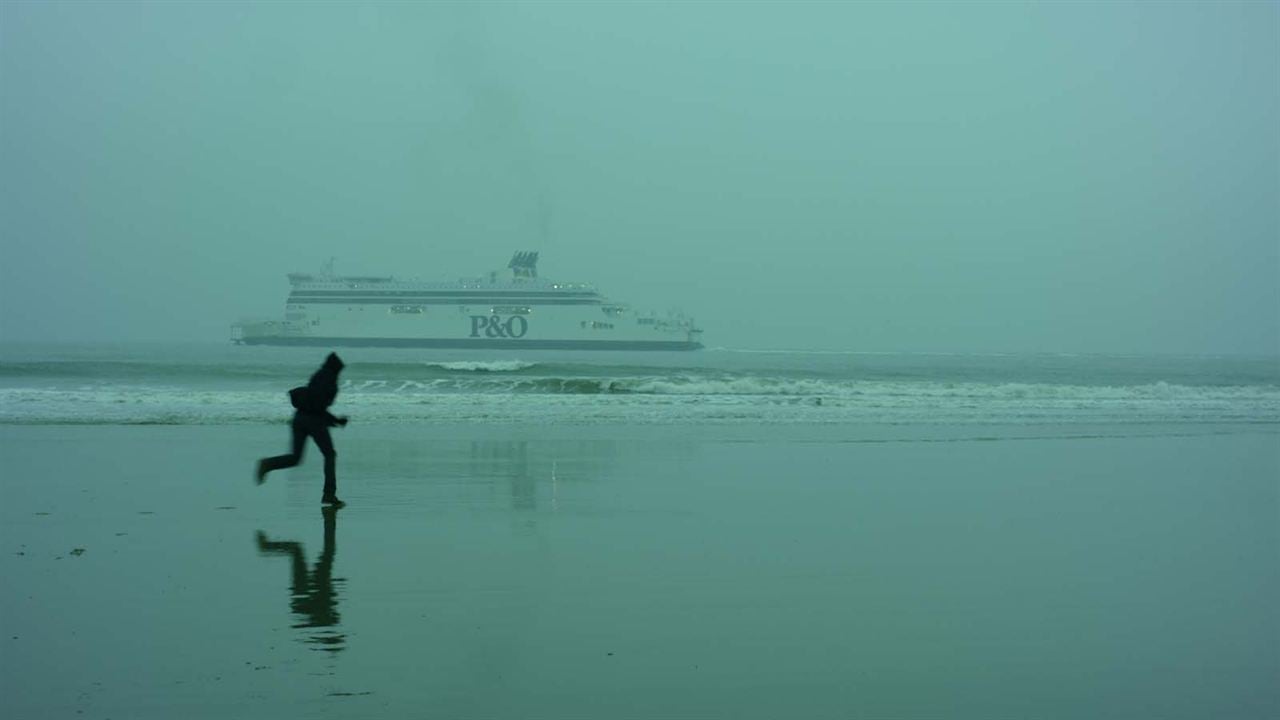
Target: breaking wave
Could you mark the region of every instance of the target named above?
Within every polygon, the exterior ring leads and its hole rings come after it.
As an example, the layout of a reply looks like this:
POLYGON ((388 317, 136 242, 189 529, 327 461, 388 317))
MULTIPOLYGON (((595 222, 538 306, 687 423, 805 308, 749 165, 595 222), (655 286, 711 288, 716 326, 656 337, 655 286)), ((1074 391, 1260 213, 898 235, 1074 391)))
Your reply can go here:
MULTIPOLYGON (((1131 386, 801 380, 764 377, 506 377, 486 373, 428 380, 364 379, 345 383, 336 410, 366 422, 513 422, 590 423, 594 422, 679 423, 713 422, 958 424, 1019 423, 1280 423, 1280 386, 1191 387, 1161 382, 1131 386)), ((194 389, 189 387, 91 384, 73 388, 0 388, 0 424, 227 424, 285 422, 292 412, 283 389, 194 389)))
MULTIPOLYGON (((539 355, 536 362, 494 355, 375 352, 350 360, 335 409, 362 422, 693 423, 699 422, 952 424, 1023 423, 1280 423, 1280 364, 1273 358, 1068 357, 1064 356, 943 356, 715 350, 681 355, 623 353, 606 358, 572 353, 539 355)), ((292 411, 285 394, 316 370, 316 353, 177 348, 162 352, 95 348, 81 351, 0 355, 0 424, 223 424, 284 422, 292 411)))
POLYGON ((429 362, 424 364, 428 367, 437 368, 450 371, 481 372, 512 372, 524 370, 535 367, 536 363, 517 360, 510 360, 506 361, 464 361, 442 362, 429 362))

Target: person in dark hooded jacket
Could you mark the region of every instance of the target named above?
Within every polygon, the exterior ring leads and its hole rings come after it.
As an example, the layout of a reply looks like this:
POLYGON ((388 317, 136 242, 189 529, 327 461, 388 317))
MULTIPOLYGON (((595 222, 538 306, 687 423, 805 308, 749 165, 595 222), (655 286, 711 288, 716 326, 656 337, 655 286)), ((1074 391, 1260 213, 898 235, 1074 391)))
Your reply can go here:
POLYGON ((290 453, 262 459, 257 466, 256 481, 261 485, 270 471, 295 466, 300 463, 307 438, 312 438, 324 457, 324 485, 321 504, 339 506, 346 504, 336 497, 336 455, 329 429, 334 426, 345 426, 349 419, 332 415, 328 409, 334 401, 338 392, 337 377, 345 365, 336 353, 330 353, 321 368, 313 374, 307 386, 291 391, 290 395, 297 410, 291 423, 292 441, 290 453))

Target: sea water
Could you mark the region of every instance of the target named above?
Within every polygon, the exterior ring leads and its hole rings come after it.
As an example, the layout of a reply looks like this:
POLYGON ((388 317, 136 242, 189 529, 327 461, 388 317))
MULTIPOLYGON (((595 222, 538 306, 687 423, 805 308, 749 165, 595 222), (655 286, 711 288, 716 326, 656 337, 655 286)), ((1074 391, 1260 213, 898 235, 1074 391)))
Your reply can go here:
MULTIPOLYGON (((562 353, 357 349, 339 349, 348 365, 343 374, 338 409, 363 422, 416 423, 662 424, 711 423, 935 425, 1270 424, 1280 422, 1280 362, 1277 358, 1096 355, 984 355, 838 353, 717 349, 682 353, 562 353)), ((322 361, 327 350, 209 345, 17 346, 0 346, 0 424, 244 424, 277 422, 290 416, 286 390, 304 382, 322 361)))
POLYGON ((458 717, 906 718, 1277 717, 1280 659, 1280 375, 1275 358, 861 354, 713 350, 676 354, 528 354, 339 350, 348 363, 335 411, 353 422, 335 433, 342 511, 321 511, 319 454, 311 447, 301 466, 253 484, 254 461, 287 448, 288 389, 307 380, 327 350, 225 346, 3 347, 0 362, 0 697, 13 717, 458 717))

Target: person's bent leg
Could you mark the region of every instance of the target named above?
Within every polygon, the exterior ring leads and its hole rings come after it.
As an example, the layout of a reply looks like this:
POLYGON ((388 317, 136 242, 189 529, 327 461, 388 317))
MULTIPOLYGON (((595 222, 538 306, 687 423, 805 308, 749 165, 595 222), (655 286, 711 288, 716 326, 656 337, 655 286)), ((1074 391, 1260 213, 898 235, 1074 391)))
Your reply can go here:
POLYGON ((258 470, 258 482, 261 483, 265 479, 265 475, 271 471, 295 466, 300 463, 303 455, 307 433, 296 416, 291 425, 292 438, 291 443, 291 452, 286 454, 271 457, 260 460, 258 470))

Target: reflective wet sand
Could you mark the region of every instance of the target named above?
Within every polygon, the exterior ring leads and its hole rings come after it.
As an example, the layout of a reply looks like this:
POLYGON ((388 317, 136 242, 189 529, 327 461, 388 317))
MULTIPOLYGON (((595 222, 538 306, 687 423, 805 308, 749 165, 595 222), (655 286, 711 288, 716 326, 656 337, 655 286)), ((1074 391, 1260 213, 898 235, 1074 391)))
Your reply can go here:
POLYGON ((253 461, 284 446, 284 427, 0 427, 0 572, 0 692, 10 717, 974 717, 1265 717, 1280 714, 1280 518, 1280 444, 1272 431, 1073 431, 1028 437, 994 431, 956 438, 921 430, 427 427, 355 425, 338 436, 340 493, 351 505, 334 513, 321 511, 319 454, 257 489, 250 478, 253 461))

